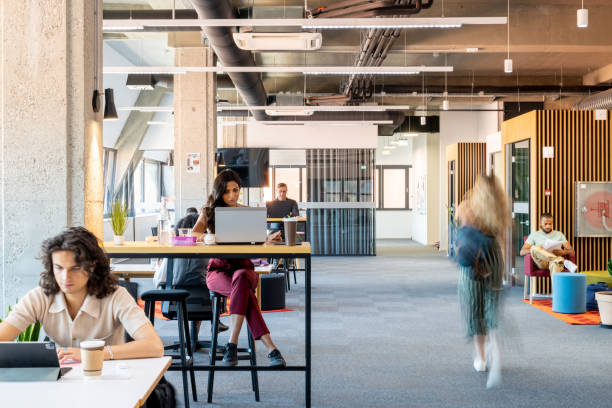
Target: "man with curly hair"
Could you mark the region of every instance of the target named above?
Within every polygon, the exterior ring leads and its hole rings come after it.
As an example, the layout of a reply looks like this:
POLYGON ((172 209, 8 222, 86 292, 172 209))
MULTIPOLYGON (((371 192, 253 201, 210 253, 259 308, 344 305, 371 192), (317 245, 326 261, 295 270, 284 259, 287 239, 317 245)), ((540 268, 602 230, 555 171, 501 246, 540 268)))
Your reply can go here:
POLYGON ((47 334, 58 346, 58 356, 61 362, 72 360, 80 361, 80 342, 89 339, 100 339, 105 341, 104 360, 159 357, 163 356, 163 344, 148 319, 125 288, 119 286, 116 278, 110 272, 109 260, 93 234, 83 227, 66 228, 61 234, 43 241, 40 257, 44 267, 40 276, 39 287, 31 290, 22 298, 9 315, 0 325, 0 341, 12 341, 32 323, 39 321, 47 334), (135 341, 124 343, 124 329, 135 341))

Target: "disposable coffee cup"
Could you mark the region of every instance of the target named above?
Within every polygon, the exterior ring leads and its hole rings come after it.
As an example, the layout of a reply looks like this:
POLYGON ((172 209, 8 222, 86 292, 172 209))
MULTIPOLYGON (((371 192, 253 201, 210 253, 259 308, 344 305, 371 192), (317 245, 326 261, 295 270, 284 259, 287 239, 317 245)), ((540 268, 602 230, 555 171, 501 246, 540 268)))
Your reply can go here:
POLYGON ((105 342, 102 340, 88 340, 80 343, 83 376, 88 377, 94 377, 101 376, 102 372, 104 356, 104 351, 105 342))
POLYGON ((296 244, 297 221, 298 220, 292 219, 284 219, 284 228, 285 242, 287 246, 295 246, 296 244))

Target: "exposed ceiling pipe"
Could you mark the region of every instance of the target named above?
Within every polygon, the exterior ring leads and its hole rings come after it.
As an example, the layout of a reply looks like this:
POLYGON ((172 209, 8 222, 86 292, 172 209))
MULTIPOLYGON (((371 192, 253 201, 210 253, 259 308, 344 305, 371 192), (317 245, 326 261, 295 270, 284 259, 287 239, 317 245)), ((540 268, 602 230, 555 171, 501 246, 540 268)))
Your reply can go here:
POLYGON ((587 110, 604 109, 608 110, 612 109, 612 88, 605 91, 590 95, 583 98, 573 105, 573 109, 578 110, 587 110))
MULTIPOLYGON (((236 46, 233 37, 233 29, 229 27, 203 27, 202 30, 205 34, 216 55, 224 66, 255 66, 254 56, 248 51, 242 50, 236 46)), ((228 74, 247 104, 258 106, 267 104, 266 94, 260 74, 243 72, 233 72, 228 74)), ((230 19, 235 18, 234 12, 227 0, 190 0, 194 7, 200 19, 230 19)), ((256 111, 252 114, 258 120, 270 120, 264 111, 256 111)))

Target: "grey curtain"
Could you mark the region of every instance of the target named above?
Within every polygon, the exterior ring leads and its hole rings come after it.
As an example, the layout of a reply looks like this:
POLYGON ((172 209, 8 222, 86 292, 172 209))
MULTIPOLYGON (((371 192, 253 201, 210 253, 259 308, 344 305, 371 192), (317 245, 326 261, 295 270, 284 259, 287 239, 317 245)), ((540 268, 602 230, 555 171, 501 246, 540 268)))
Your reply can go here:
POLYGON ((375 255, 375 230, 373 185, 374 187, 375 149, 311 149, 306 151, 306 161, 308 185, 307 200, 308 204, 309 234, 313 254, 322 255, 375 255))

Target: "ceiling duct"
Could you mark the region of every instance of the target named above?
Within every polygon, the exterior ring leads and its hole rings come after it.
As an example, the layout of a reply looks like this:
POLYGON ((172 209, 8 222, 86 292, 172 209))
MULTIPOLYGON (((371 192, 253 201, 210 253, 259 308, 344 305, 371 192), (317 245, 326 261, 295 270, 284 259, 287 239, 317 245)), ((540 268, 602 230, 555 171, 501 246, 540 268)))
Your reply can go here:
POLYGON ((593 95, 587 96, 583 98, 573 105, 573 109, 578 110, 589 110, 604 109, 608 110, 612 109, 612 88, 605 91, 597 93, 593 95))
MULTIPOLYGON (((420 0, 357 0, 355 1, 344 1, 331 6, 318 8, 311 14, 318 18, 340 17, 345 18, 349 17, 356 18, 385 16, 390 17, 400 17, 419 13, 423 9, 431 8, 433 0, 424 1, 420 0)), ((354 66, 373 67, 378 67, 382 65, 395 41, 400 35, 402 29, 396 28, 374 28, 368 30, 366 38, 362 40, 360 53, 354 66)), ((349 76, 347 81, 342 85, 343 93, 353 100, 366 100, 372 96, 372 75, 354 74, 349 76)))
MULTIPOLYGON (((233 38, 233 29, 229 27, 203 27, 202 29, 222 65, 227 66, 242 66, 246 67, 255 66, 254 56, 248 51, 242 50, 237 47, 233 38)), ((233 72, 228 74, 237 89, 248 105, 260 106, 265 105, 267 101, 266 94, 260 74, 251 72, 233 72)), ((235 15, 228 1, 224 0, 190 0, 197 12, 199 19, 234 19, 235 15)), ((265 120, 269 117, 263 111, 254 111, 253 115, 258 120, 265 120)))

